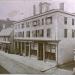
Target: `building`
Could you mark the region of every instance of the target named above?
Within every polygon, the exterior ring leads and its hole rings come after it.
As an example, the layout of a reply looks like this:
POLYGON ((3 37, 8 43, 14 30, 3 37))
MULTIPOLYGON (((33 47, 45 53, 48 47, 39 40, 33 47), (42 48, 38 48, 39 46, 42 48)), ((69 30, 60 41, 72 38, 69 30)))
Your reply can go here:
POLYGON ((14 22, 15 22, 17 21, 13 21, 8 18, 5 20, 0 20, 0 32, 3 28, 3 26, 4 24, 6 29, 7 28, 13 26, 14 22))
MULTIPOLYGON (((4 51, 9 53, 13 53, 14 52, 13 49, 13 43, 14 35, 13 37, 14 32, 13 31, 13 27, 8 27, 10 28, 3 28, 0 33, 0 49, 4 51)), ((5 26, 4 25, 4 27, 5 27, 5 26)))
POLYGON ((75 74, 75 48, 74 50, 74 63, 73 70, 73 74, 75 74))
MULTIPOLYGON (((40 13, 38 14, 35 13, 35 5, 34 8, 34 15, 32 16, 15 23, 14 26, 14 46, 16 54, 24 55, 25 56, 34 57, 38 59, 39 60, 47 61, 51 60, 55 61, 57 65, 59 65, 65 63, 66 63, 73 60, 73 50, 75 47, 75 15, 71 14, 72 13, 65 12, 63 6, 64 8, 64 5, 60 5, 62 6, 60 9, 54 9, 50 10, 48 9, 48 5, 46 6, 47 3, 45 3, 45 5, 47 9, 46 11, 42 12, 43 10, 43 6, 41 7, 40 5, 40 13)), ((41 5, 44 3, 40 4, 41 5)))

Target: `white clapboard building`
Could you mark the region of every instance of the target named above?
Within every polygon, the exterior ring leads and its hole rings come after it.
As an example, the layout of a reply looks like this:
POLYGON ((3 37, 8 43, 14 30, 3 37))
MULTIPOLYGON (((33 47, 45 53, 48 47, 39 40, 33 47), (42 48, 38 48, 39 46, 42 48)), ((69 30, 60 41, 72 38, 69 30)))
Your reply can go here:
POLYGON ((60 9, 51 9, 50 11, 49 7, 49 3, 44 2, 46 3, 44 3, 40 3, 39 6, 40 10, 39 14, 36 14, 36 13, 35 9, 36 11, 35 5, 33 6, 34 10, 33 12, 34 14, 33 16, 29 17, 15 23, 14 24, 14 46, 16 54, 24 55, 27 56, 37 58, 38 60, 47 61, 51 60, 55 61, 57 65, 59 65, 65 63, 66 63, 73 60, 73 50, 75 47, 75 15, 67 12, 65 11, 64 10, 64 4, 62 3, 61 2, 60 9))
POLYGON ((13 27, 11 27, 5 28, 5 24, 4 23, 3 28, 0 32, 0 50, 10 53, 14 52, 13 49, 13 43, 14 35, 13 37, 14 32, 13 31, 13 27))

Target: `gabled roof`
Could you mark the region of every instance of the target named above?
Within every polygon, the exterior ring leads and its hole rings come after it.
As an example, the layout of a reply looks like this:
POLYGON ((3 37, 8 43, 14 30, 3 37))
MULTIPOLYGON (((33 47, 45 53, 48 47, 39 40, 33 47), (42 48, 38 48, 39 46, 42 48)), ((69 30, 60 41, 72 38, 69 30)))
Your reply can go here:
POLYGON ((13 30, 13 28, 5 28, 7 29, 2 29, 0 33, 0 36, 10 36, 10 35, 13 30))

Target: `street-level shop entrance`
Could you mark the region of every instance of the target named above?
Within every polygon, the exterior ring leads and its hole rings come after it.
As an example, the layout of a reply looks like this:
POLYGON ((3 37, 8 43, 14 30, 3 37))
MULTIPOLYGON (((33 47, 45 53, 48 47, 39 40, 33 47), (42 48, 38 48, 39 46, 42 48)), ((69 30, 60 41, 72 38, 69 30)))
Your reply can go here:
MULTIPOLYGON (((54 60, 55 61, 57 60, 56 52, 57 53, 57 42, 47 42, 47 41, 44 41, 44 42, 43 41, 41 42, 40 41, 32 41, 32 42, 28 41, 27 42, 25 41, 25 42, 24 41, 19 41, 19 42, 17 41, 17 47, 15 46, 15 50, 16 48, 20 48, 18 49, 19 54, 22 54, 23 55, 24 54, 26 56, 32 57, 33 56, 33 57, 37 57, 38 60, 48 61, 47 60, 54 60)), ((15 45, 16 45, 16 44, 15 45)))
POLYGON ((56 60, 56 45, 54 44, 47 44, 46 47, 47 47, 45 53, 45 59, 52 60, 56 60))

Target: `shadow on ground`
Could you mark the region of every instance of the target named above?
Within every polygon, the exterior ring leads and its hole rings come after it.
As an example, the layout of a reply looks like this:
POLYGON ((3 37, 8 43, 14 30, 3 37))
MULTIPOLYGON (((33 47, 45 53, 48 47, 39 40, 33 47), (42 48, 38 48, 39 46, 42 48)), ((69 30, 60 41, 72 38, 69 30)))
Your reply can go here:
POLYGON ((8 74, 10 73, 1 66, 0 67, 0 74, 8 74))
POLYGON ((73 61, 68 63, 58 66, 60 67, 57 68, 68 70, 73 71, 73 69, 75 66, 75 62, 73 61))

